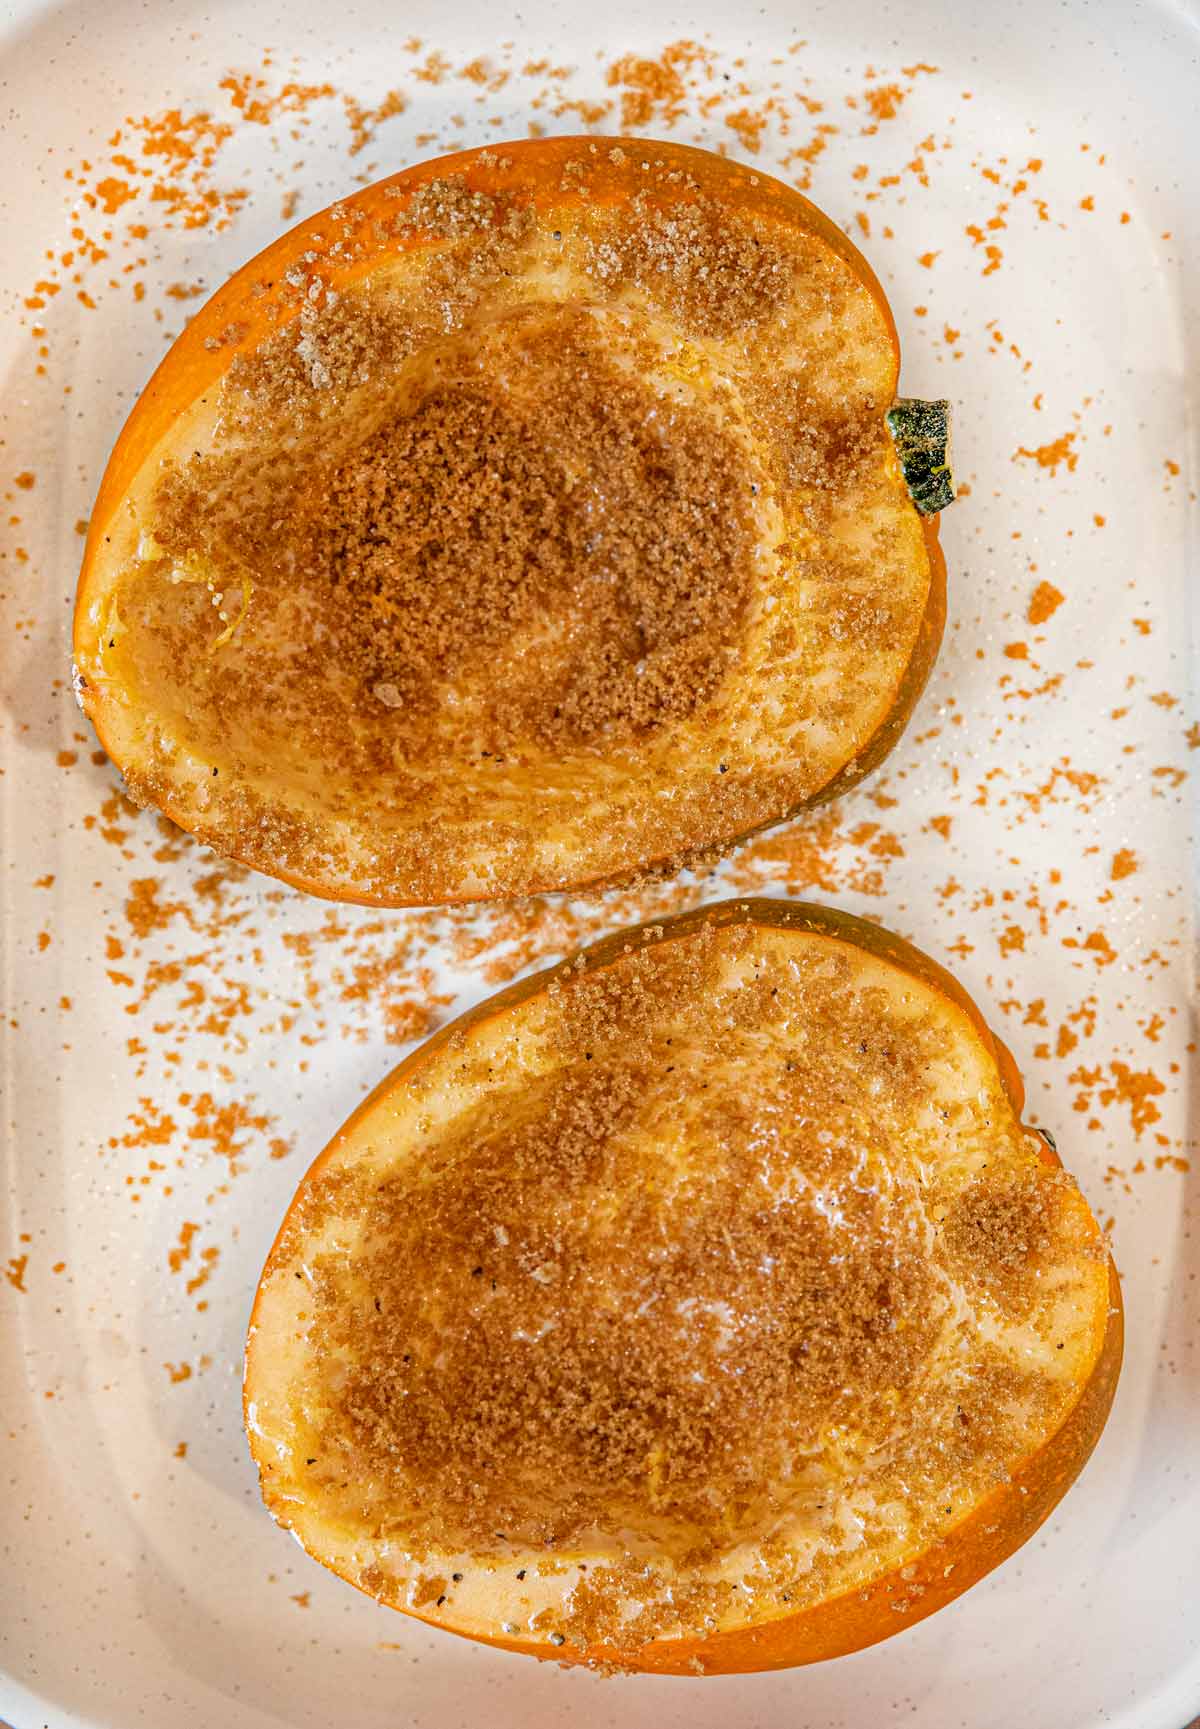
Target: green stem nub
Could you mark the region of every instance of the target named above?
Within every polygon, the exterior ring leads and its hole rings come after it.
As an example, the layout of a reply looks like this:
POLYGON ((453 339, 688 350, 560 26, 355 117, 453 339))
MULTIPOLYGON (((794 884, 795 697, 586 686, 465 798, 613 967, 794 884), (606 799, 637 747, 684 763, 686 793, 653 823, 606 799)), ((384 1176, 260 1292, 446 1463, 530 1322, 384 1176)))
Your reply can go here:
POLYGON ((950 405, 947 401, 924 401, 917 399, 897 399, 886 414, 886 423, 894 441, 901 470, 913 504, 921 515, 934 515, 953 502, 956 496, 949 461, 950 405))

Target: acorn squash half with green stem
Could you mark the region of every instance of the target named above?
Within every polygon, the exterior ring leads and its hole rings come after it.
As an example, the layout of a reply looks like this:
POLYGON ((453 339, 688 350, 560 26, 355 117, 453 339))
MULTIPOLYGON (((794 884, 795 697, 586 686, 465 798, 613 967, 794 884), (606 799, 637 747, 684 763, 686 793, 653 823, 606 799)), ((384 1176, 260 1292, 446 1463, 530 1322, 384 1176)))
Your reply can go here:
POLYGON ((385 905, 470 901, 596 884, 683 862, 848 789, 894 745, 926 680, 943 629, 945 576, 933 515, 952 495, 945 455, 945 405, 899 402, 896 328, 875 275, 833 222, 787 185, 706 152, 641 139, 555 138, 465 152, 405 170, 305 221, 240 270, 188 325, 147 386, 113 451, 91 519, 74 625, 78 694, 130 790, 221 853, 322 896, 385 905))

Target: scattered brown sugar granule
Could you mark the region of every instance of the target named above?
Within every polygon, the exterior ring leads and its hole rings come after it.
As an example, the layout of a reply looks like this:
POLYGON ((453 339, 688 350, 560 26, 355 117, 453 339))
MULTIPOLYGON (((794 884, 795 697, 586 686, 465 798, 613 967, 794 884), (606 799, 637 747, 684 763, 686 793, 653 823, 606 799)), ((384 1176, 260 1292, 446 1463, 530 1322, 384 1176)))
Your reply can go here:
POLYGON ((779 313, 792 295, 802 266, 796 242, 775 241, 766 227, 753 224, 704 197, 663 207, 644 194, 633 197, 625 220, 609 222, 590 248, 589 268, 597 281, 609 287, 629 282, 652 292, 685 326, 709 333, 728 333, 763 323, 779 313))
POLYGON ((904 1151, 939 1044, 936 1028, 913 1016, 898 1024, 876 992, 854 988, 846 963, 825 955, 797 966, 732 937, 652 948, 606 973, 564 979, 551 1006, 558 1067, 514 1091, 489 1091, 417 1155, 421 1165, 329 1199, 361 1217, 368 1239, 349 1270, 337 1256, 316 1261, 314 1345, 318 1362, 347 1364, 317 1450, 330 1483, 372 1484, 354 1519, 394 1518, 410 1540, 489 1549, 496 1542, 568 1544, 589 1529, 633 1529, 692 1564, 762 1530, 798 1492, 792 1461, 810 1459, 810 1492, 821 1501, 827 1437, 845 1423, 867 1452, 891 1434, 898 1400, 916 1399, 946 1308, 915 1178, 904 1151), (737 981, 721 972, 733 952, 737 981))
MULTIPOLYGON (((797 493, 803 497, 805 514, 810 526, 824 525, 832 512, 842 508, 848 491, 857 486, 869 486, 870 476, 883 468, 888 437, 876 398, 858 380, 837 378, 823 356, 817 365, 808 364, 801 354, 773 373, 747 382, 746 394, 757 421, 772 432, 766 448, 779 495, 794 504, 797 493)), ((848 573, 843 566, 835 572, 845 580, 848 573)))
POLYGON ((1052 1236, 1053 1185, 1045 1179, 1028 1178, 1003 1187, 983 1179, 971 1184, 956 1197, 942 1224, 943 1245, 950 1264, 959 1276, 999 1294, 1034 1277, 1038 1262, 1052 1236))
MULTIPOLYGON (((285 427, 292 431, 322 416, 335 417, 344 411, 347 393, 394 374, 421 340, 423 331, 368 295, 339 296, 325 291, 318 300, 304 300, 296 321, 249 353, 234 356, 221 390, 227 428, 268 451, 288 443, 280 436, 285 427)), ((191 539, 205 528, 196 511, 205 487, 219 498, 226 480, 245 471, 219 460, 203 463, 180 474, 168 470, 157 503, 168 537, 191 539)), ((308 449, 302 445, 296 456, 305 457, 308 449)))
POLYGON ((428 180, 406 197, 405 207, 395 220, 396 231, 422 230, 440 238, 455 238, 489 229, 494 225, 500 214, 511 209, 510 200, 493 194, 469 188, 462 174, 428 180))

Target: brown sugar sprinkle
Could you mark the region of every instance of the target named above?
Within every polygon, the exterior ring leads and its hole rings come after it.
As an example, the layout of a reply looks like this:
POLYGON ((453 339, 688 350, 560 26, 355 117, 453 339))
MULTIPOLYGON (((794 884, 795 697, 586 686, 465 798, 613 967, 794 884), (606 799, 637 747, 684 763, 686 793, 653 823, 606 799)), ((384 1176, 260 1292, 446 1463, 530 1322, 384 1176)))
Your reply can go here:
POLYGON ((363 689, 387 706, 410 711, 432 705, 443 681, 479 677, 513 638, 545 616, 579 620, 556 657, 554 643, 524 683, 508 679, 479 742, 493 751, 524 735, 551 747, 646 730, 703 704, 723 671, 749 587, 749 535, 741 454, 699 416, 677 409, 658 414, 644 389, 612 370, 581 317, 536 322, 527 334, 501 346, 501 359, 528 367, 529 399, 499 403, 482 382, 489 353, 463 377, 443 366, 438 387, 413 410, 387 423, 332 476, 324 494, 316 558, 329 572, 335 618, 327 625, 341 666, 359 670, 363 689))
POLYGON ((775 243, 769 234, 705 198, 663 209, 648 195, 638 194, 631 200, 628 220, 608 230, 591 247, 590 267, 601 284, 630 282, 656 290, 669 310, 685 326, 707 333, 725 333, 762 323, 778 313, 794 291, 804 255, 793 244, 775 243))
MULTIPOLYGON (((946 1255, 957 1274, 998 1294, 1002 1289, 1037 1278, 1040 1261, 1051 1239, 1050 1221, 1053 1192, 1042 1178, 1018 1182, 1004 1188, 981 1179, 969 1185, 956 1197, 941 1225, 946 1255)), ((1057 1181, 1068 1182, 1065 1174, 1059 1174, 1057 1181)))
POLYGON ((529 219, 524 207, 507 195, 501 196, 469 188, 463 174, 432 178, 411 192, 397 195, 404 198, 405 208, 394 220, 394 230, 400 234, 419 231, 444 239, 475 236, 494 227, 501 218, 509 238, 518 238, 527 230, 529 219))
MULTIPOLYGON (((328 1206, 362 1226, 359 1252, 312 1256, 311 1360, 340 1367, 321 1395, 318 1480, 356 1522, 392 1521, 414 1553, 462 1546, 489 1555, 501 1544, 567 1546, 594 1530, 638 1532, 684 1568, 710 1563, 777 1522, 780 1510, 811 1499, 814 1516, 846 1464, 828 1437, 852 1435, 860 1486, 872 1482, 872 1449, 897 1446, 897 1405, 920 1412, 919 1473, 993 1468, 1011 1441, 1005 1402, 982 1403, 967 1449, 955 1413, 960 1381, 931 1372, 948 1309, 949 1272, 966 1262, 1010 1321, 1031 1315, 1037 1297, 1021 1270, 1040 1246, 1036 1177, 1021 1204, 993 1201, 992 1181, 926 1201, 909 1153, 931 1066, 945 1053, 945 1031, 931 1015, 896 1017, 878 987, 859 984, 844 954, 778 951, 744 931, 646 947, 600 973, 564 971, 549 997, 551 1067, 513 1091, 485 1092, 420 1151, 420 1181, 409 1166, 373 1179, 340 1170, 305 1200, 292 1232, 318 1228, 328 1206), (949 1206, 953 1222, 944 1248, 932 1219, 949 1206), (794 1481, 792 1460, 813 1460, 806 1487, 794 1481)), ((1024 1137, 967 1087, 945 1107, 966 1158, 1011 1161, 1024 1137)), ((1012 1371, 1027 1400, 1051 1396, 1036 1376, 1012 1371)))

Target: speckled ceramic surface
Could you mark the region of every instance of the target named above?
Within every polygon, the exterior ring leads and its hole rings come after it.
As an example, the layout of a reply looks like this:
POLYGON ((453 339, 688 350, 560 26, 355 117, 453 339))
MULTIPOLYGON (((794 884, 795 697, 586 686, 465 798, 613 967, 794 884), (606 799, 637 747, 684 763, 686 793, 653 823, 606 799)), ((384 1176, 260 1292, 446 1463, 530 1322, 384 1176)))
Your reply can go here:
POLYGON ((1192 782, 1200 740, 1188 687, 1194 440, 1197 19, 1182 5, 766 5, 466 7, 454 4, 113 4, 9 7, 0 42, 4 148, 0 424, 5 1164, 0 1265, 0 1714, 16 1728, 149 1724, 177 1729, 474 1724, 862 1726, 1180 1729, 1200 1708, 1200 1318, 1190 1024, 1192 782), (955 401, 962 499, 945 520, 952 614, 942 659, 905 740, 881 773, 843 805, 743 850, 716 875, 594 903, 445 917, 334 909, 233 870, 126 804, 71 699, 67 634, 83 519, 122 417, 192 303, 295 218, 416 157, 531 127, 624 130, 723 147, 804 186, 862 245, 892 296, 905 352, 902 389, 955 401), (240 1344, 261 1259, 301 1171, 408 1042, 513 974, 631 917, 746 888, 839 902, 888 922, 956 970, 1019 1057, 1031 1103, 1112 1232, 1128 1313, 1127 1364, 1111 1423, 1083 1477, 1039 1538, 962 1601, 881 1648, 812 1671, 728 1681, 599 1680, 472 1648, 375 1607, 308 1561, 262 1512, 239 1424, 240 1344))

